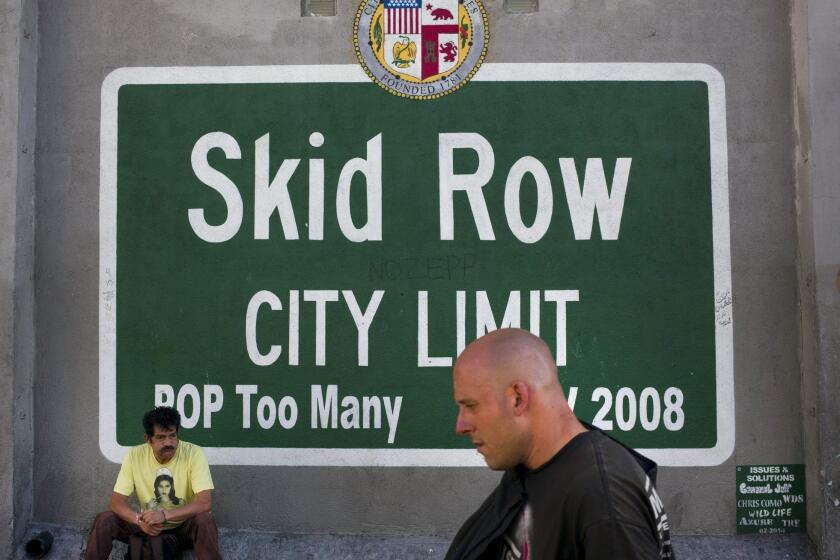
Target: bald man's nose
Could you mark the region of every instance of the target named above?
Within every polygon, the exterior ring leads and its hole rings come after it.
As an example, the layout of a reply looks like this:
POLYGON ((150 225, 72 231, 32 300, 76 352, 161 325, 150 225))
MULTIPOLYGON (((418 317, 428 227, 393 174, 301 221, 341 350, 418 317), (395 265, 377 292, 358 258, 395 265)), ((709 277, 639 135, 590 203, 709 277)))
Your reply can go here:
POLYGON ((468 422, 462 418, 462 414, 459 412, 456 422, 455 428, 456 434, 461 435, 465 435, 473 430, 473 426, 468 422))

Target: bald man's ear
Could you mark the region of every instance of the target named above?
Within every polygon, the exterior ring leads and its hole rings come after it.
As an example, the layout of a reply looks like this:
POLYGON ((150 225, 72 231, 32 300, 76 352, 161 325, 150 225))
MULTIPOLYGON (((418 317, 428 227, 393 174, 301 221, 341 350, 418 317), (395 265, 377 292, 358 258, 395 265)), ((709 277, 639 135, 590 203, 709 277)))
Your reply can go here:
POLYGON ((515 415, 521 415, 527 410, 530 400, 530 393, 528 385, 521 381, 515 381, 510 387, 512 391, 513 403, 513 411, 515 415))

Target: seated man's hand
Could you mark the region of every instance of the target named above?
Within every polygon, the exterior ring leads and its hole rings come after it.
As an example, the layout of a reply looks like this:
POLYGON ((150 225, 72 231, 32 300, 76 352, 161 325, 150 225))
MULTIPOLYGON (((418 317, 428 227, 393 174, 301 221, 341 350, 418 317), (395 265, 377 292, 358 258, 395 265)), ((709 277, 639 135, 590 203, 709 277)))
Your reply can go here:
POLYGON ((142 519, 138 517, 138 524, 143 532, 150 536, 156 536, 160 534, 163 529, 162 524, 151 524, 147 523, 142 519))
POLYGON ((140 514, 139 519, 146 523, 150 525, 158 525, 162 526, 165 521, 165 515, 163 511, 159 510, 145 510, 140 514))
POLYGON ((164 521, 164 513, 160 511, 151 510, 147 510, 137 515, 137 523, 143 532, 150 536, 156 536, 162 533, 164 521))

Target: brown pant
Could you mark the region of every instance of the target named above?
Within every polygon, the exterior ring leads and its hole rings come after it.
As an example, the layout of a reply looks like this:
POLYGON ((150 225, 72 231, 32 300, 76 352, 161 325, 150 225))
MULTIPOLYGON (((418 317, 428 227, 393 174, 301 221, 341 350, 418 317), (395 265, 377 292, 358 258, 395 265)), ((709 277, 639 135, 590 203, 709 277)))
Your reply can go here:
MULTIPOLYGON (((211 513, 201 513, 186 520, 177 528, 166 531, 175 535, 183 549, 193 548, 198 560, 222 560, 218 542, 218 529, 211 513)), ((130 534, 142 534, 140 527, 136 525, 125 521, 110 510, 97 515, 95 519, 88 538, 85 553, 84 560, 107 560, 111 552, 114 538, 127 544, 130 534)))

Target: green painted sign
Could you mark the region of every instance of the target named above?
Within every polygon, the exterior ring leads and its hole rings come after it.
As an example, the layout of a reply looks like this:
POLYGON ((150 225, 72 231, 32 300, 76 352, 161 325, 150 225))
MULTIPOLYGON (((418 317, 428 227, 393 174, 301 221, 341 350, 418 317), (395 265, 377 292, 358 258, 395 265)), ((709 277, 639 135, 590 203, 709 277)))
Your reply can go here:
POLYGON ((806 531, 805 468, 803 464, 789 464, 785 465, 741 465, 736 467, 736 496, 737 534, 753 533, 766 534, 796 533, 806 531))
POLYGON ((719 464, 733 448, 731 307, 724 91, 721 75, 706 65, 658 64, 486 65, 463 91, 429 103, 400 99, 380 90, 356 66, 119 69, 103 83, 101 154, 100 442, 104 455, 117 462, 138 439, 140 415, 155 404, 175 405, 183 414, 184 438, 205 446, 212 462, 226 464, 347 465, 483 465, 483 459, 455 432, 450 367, 463 346, 488 330, 518 325, 542 336, 556 354, 561 379, 576 413, 667 465, 719 464))

